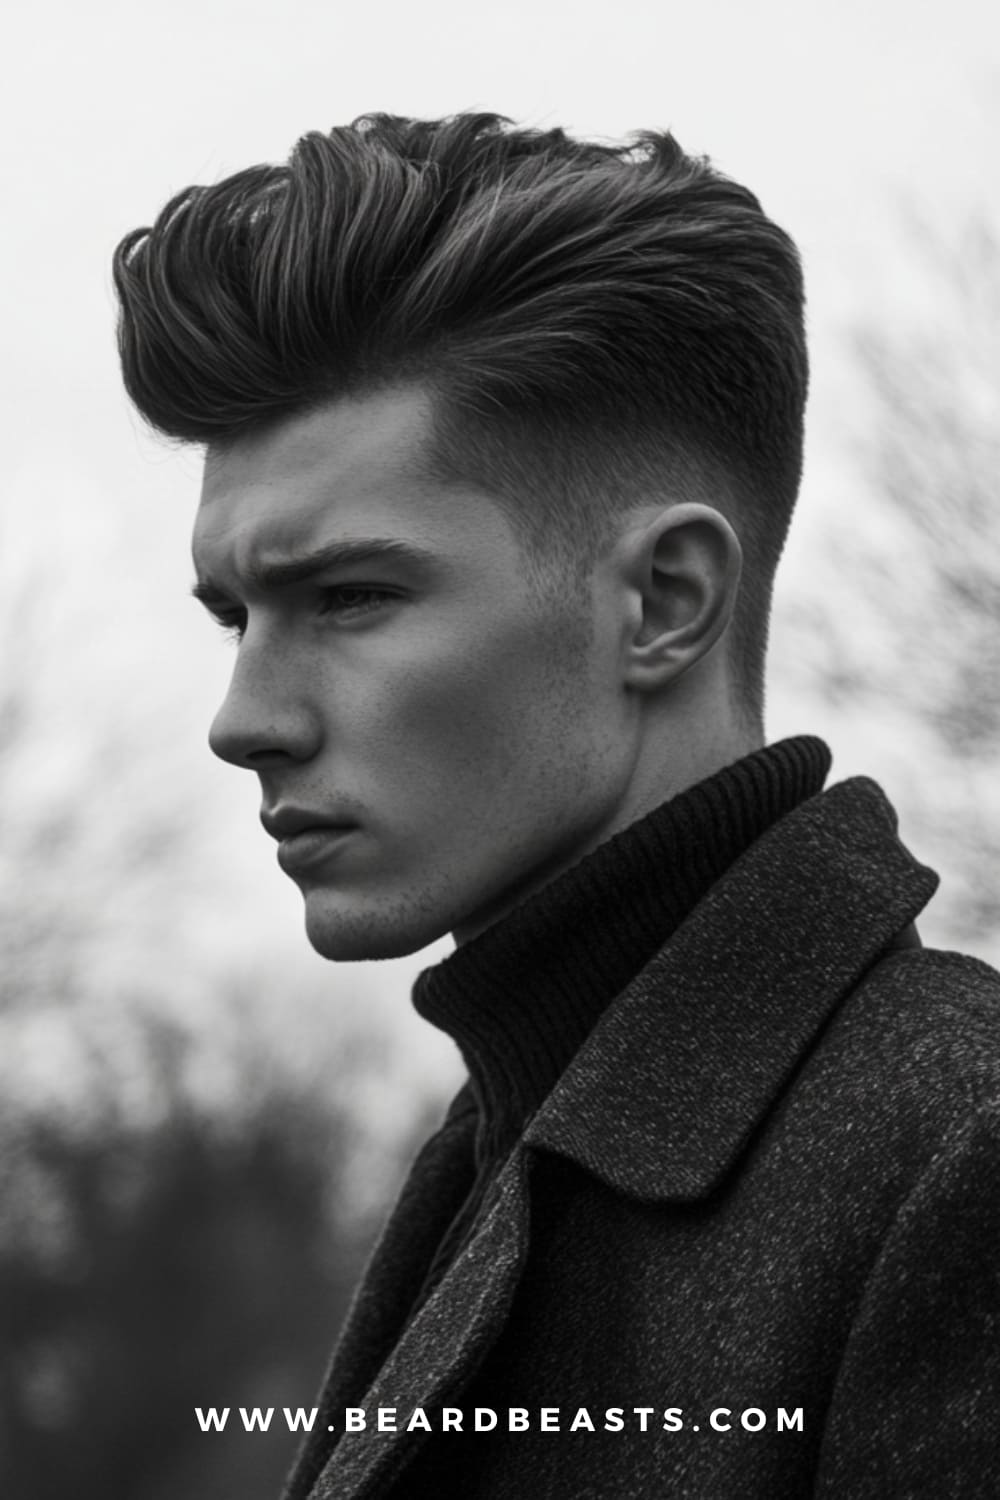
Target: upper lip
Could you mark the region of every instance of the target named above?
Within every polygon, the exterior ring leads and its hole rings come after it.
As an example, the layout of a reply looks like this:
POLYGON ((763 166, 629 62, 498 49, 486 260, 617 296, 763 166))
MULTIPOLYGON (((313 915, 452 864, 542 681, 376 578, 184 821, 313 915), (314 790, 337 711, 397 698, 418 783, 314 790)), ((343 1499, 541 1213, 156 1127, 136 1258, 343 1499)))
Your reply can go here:
POLYGON ((329 815, 290 805, 285 805, 269 809, 265 808, 261 810, 260 819, 267 832, 276 840, 282 840, 314 828, 342 829, 354 826, 349 820, 342 818, 338 819, 329 815))

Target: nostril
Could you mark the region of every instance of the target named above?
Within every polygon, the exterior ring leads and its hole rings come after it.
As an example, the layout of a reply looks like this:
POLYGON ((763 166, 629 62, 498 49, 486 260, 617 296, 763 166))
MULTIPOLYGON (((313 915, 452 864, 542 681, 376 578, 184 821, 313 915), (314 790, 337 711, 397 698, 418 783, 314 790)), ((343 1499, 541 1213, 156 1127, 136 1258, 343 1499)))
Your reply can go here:
POLYGON ((242 758, 245 762, 255 767, 262 767, 277 763, 283 763, 295 758, 289 750, 281 748, 272 747, 247 751, 242 758))

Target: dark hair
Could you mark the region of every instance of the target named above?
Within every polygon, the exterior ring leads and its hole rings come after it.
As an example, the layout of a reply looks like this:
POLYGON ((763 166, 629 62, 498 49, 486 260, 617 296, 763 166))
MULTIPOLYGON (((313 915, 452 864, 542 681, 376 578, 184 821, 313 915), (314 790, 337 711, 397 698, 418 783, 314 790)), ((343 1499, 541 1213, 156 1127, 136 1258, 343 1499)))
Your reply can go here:
POLYGON ((734 634, 741 690, 754 715, 759 715, 771 588, 800 480, 807 368, 801 268, 795 245, 763 212, 755 195, 681 149, 670 133, 638 132, 628 144, 602 144, 520 127, 494 114, 469 113, 431 122, 377 113, 298 141, 286 166, 251 166, 213 186, 193 186, 172 197, 153 225, 127 234, 114 252, 114 279, 120 301, 119 346, 126 389, 144 417, 166 435, 219 447, 339 397, 417 382, 434 398, 434 464, 440 475, 478 481, 505 501, 532 544, 555 556, 589 559, 623 504, 666 493, 728 502, 747 560, 734 634))

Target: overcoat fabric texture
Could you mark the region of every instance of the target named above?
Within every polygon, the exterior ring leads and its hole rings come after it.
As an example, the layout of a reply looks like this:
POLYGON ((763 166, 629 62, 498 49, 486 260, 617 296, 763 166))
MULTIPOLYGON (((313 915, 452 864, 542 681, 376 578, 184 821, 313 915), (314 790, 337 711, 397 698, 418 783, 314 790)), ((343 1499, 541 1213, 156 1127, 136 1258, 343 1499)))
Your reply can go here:
POLYGON ((409 1314, 437 1246, 471 1186, 478 1109, 467 1086, 417 1158, 356 1295, 322 1392, 320 1413, 285 1490, 289 1500, 372 1500, 382 1496, 474 1500, 613 1500, 679 1496, 700 1500, 998 1496, 1000 1479, 1000 976, 976 959, 922 949, 912 927, 937 882, 899 843, 894 812, 875 783, 857 777, 805 801, 750 846, 608 1009, 514 1145, 463 1248, 412 1319, 409 1314), (443 1406, 461 1410, 463 1429, 440 1435, 443 1406), (346 1407, 365 1408, 367 1429, 344 1432, 346 1407), (498 1416, 493 1432, 471 1431, 477 1406, 498 1416), (395 1408, 396 1432, 375 1430, 378 1408, 395 1408), (511 1408, 527 1412, 528 1430, 509 1430, 511 1408), (417 1408, 434 1431, 406 1431, 417 1408))

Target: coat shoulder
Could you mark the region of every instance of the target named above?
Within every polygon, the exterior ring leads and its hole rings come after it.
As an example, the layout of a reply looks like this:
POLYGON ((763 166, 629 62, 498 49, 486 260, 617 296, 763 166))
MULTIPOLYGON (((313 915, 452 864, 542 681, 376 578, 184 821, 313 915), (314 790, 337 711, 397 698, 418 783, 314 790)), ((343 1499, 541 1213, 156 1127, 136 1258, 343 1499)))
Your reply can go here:
POLYGON ((882 1120, 895 1137, 908 1137, 916 1150, 921 1139, 929 1149, 960 1121, 969 1118, 984 1106, 1000 1101, 1000 973, 980 960, 954 952, 918 948, 888 953, 868 971, 845 1001, 818 1047, 803 1079, 808 1090, 826 1092, 835 1079, 836 1086, 825 1113, 869 1121, 882 1120))
POLYGON ((863 977, 846 1009, 856 1025, 886 1028, 905 1056, 912 1048, 937 1061, 943 1067, 976 1074, 983 1069, 1000 1079, 1000 973, 981 960, 960 953, 926 948, 915 948, 889 952, 863 977))

